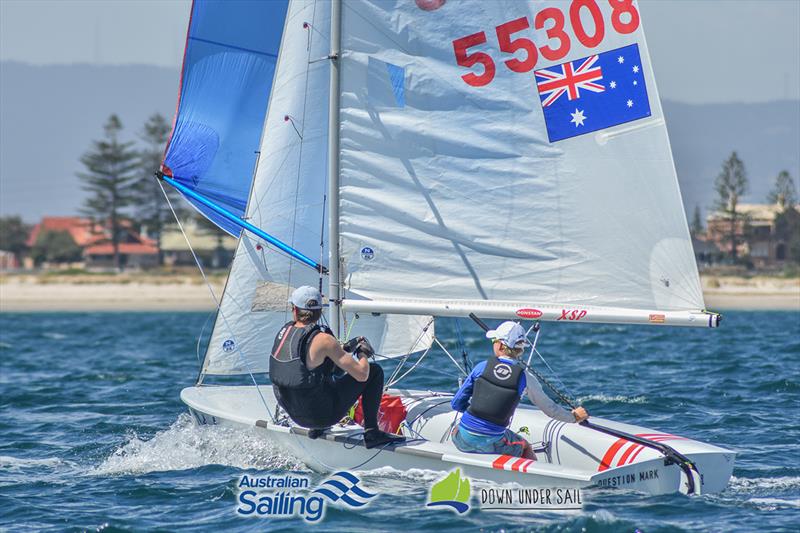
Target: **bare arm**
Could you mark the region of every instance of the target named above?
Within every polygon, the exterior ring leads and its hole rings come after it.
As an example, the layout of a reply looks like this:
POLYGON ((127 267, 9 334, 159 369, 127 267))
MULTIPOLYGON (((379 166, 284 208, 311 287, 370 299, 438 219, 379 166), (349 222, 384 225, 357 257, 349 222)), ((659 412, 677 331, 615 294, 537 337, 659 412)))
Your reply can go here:
POLYGON ((314 361, 324 361, 325 357, 329 358, 339 367, 359 382, 366 382, 369 376, 369 363, 366 357, 359 356, 358 360, 354 359, 351 353, 345 352, 339 343, 332 335, 325 334, 321 334, 314 337, 312 341, 309 354, 314 361))

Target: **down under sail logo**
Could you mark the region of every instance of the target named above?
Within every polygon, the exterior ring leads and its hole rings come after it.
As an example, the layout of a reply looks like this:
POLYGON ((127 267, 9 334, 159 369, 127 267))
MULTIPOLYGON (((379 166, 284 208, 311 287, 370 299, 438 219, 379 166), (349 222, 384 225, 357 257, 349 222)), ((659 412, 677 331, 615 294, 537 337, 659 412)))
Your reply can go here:
POLYGON ((426 506, 430 507, 445 506, 450 508, 461 514, 467 511, 470 507, 469 502, 471 494, 470 482, 466 477, 462 478, 460 474, 460 469, 453 470, 443 479, 437 482, 431 487, 429 495, 429 501, 426 506))

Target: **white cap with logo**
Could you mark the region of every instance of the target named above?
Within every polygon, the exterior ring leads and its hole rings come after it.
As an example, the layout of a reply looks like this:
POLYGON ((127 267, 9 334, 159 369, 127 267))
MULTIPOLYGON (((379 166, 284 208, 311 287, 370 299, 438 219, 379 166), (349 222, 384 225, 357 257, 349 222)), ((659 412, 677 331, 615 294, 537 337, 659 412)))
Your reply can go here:
POLYGON ((530 345, 530 341, 527 339, 525 329, 518 323, 511 321, 506 321, 501 324, 495 329, 487 331, 486 336, 487 338, 500 341, 507 346, 511 348, 517 348, 530 345))
POLYGON ((296 308, 312 310, 322 309, 322 297, 318 289, 310 286, 301 286, 294 290, 288 302, 294 305, 296 308))

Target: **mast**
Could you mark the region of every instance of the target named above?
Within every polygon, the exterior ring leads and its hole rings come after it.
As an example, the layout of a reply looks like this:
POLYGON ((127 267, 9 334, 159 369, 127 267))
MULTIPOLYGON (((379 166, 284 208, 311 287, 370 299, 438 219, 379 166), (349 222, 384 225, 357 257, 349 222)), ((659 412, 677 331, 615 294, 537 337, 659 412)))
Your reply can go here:
POLYGON ((339 87, 339 66, 341 19, 341 0, 333 0, 331 6, 330 80, 328 130, 328 173, 329 227, 329 324, 334 334, 338 338, 340 333, 341 294, 340 273, 339 212, 339 87))

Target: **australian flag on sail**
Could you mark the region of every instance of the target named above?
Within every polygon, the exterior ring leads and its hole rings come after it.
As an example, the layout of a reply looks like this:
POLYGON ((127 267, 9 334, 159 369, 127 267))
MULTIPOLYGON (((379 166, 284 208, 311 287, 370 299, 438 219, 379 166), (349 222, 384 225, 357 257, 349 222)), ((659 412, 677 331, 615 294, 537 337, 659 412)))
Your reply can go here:
POLYGON ((638 45, 627 46, 536 71, 535 76, 550 142, 554 142, 650 116, 650 107, 638 45))

